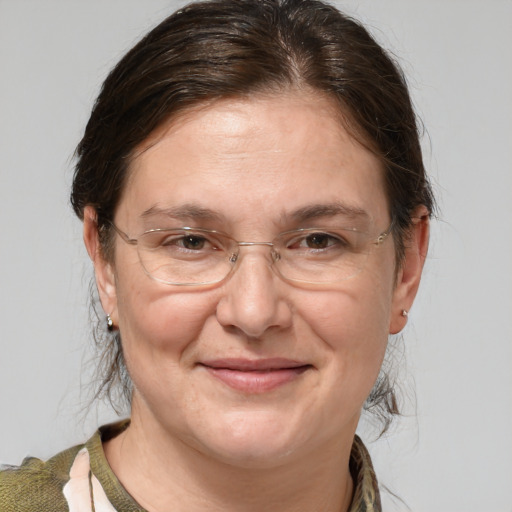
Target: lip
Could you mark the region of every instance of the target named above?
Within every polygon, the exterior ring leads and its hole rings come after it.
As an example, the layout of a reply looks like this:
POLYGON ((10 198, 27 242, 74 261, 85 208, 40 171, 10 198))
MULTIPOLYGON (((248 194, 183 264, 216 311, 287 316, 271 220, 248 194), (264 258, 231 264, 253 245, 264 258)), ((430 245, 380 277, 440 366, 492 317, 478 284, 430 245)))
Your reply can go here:
POLYGON ((273 390, 295 380, 307 370, 312 368, 312 365, 301 362, 283 358, 275 358, 255 360, 251 360, 239 358, 229 358, 204 361, 199 364, 213 377, 219 380, 228 386, 241 392, 258 394, 273 390))

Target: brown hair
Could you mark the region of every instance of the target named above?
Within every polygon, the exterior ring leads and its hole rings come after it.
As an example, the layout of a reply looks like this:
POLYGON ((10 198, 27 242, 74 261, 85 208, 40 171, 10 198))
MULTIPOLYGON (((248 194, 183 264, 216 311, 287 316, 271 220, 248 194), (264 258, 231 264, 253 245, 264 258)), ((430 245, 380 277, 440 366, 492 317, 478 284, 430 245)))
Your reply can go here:
MULTIPOLYGON (((123 57, 105 80, 78 148, 71 202, 77 215, 82 219, 85 205, 95 207, 103 249, 108 258, 108 245, 111 235, 109 227, 122 192, 133 152, 160 124, 196 105, 222 98, 277 92, 300 88, 318 91, 338 103, 343 119, 351 133, 377 155, 383 165, 398 262, 402 260, 405 241, 415 209, 422 204, 432 212, 434 202, 423 164, 416 119, 404 78, 399 68, 360 23, 340 13, 336 8, 318 0, 216 0, 193 3, 171 15, 149 33, 123 57)), ((120 337, 116 333, 103 355, 107 368, 100 390, 111 398, 115 381, 121 379, 128 398, 130 394, 129 381, 123 361, 120 337)), ((365 406, 380 415, 386 429, 392 415, 398 413, 395 395, 386 374, 382 374, 365 406)))

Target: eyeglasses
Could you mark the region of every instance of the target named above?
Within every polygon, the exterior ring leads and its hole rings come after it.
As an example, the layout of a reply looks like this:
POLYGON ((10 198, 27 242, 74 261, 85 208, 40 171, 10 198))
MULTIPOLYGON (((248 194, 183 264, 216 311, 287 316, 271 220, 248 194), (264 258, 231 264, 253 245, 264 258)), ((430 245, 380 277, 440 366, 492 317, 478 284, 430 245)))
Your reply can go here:
POLYGON ((346 280, 358 274, 363 268, 370 253, 387 239, 392 229, 393 223, 376 238, 354 228, 306 228, 283 232, 271 242, 241 242, 220 231, 199 228, 185 227, 148 230, 137 238, 131 238, 111 222, 114 229, 126 243, 136 246, 142 267, 149 276, 157 281, 170 285, 181 286, 197 286, 214 284, 222 281, 232 272, 240 258, 240 248, 251 246, 269 246, 273 269, 285 280, 302 283, 319 284, 330 284, 346 280))

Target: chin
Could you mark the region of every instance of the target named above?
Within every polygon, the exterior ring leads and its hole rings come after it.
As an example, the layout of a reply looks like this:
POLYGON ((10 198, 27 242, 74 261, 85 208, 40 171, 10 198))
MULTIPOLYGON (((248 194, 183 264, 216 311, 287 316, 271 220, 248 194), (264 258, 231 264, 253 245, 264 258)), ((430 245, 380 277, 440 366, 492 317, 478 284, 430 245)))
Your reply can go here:
POLYGON ((223 424, 217 423, 216 428, 197 436, 196 440, 202 445, 202 452, 206 451, 211 456, 227 464, 245 468, 262 469, 281 465, 286 460, 294 457, 304 444, 305 440, 305 433, 293 428, 293 424, 283 418, 279 422, 275 414, 266 413, 261 411, 252 414, 246 411, 238 413, 231 413, 223 424))

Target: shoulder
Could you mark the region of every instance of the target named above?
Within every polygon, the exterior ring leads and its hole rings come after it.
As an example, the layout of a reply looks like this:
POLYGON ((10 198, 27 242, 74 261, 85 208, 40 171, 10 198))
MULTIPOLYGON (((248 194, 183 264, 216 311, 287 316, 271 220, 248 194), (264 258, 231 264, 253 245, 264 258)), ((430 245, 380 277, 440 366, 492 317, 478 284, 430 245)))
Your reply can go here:
POLYGON ((54 512, 67 511, 68 507, 66 499, 63 493, 63 488, 69 480, 71 467, 83 445, 79 445, 62 452, 45 462, 35 458, 26 458, 20 466, 3 467, 0 471, 0 512, 54 512))
POLYGON ((102 427, 85 443, 61 452, 45 462, 36 458, 26 458, 20 466, 0 467, 0 512, 67 512, 71 510, 100 510, 114 512, 119 509, 137 511, 141 510, 123 488, 111 470, 104 453, 102 443, 116 436, 128 427, 130 420, 125 420, 102 427), (120 506, 113 506, 111 500, 120 506))

